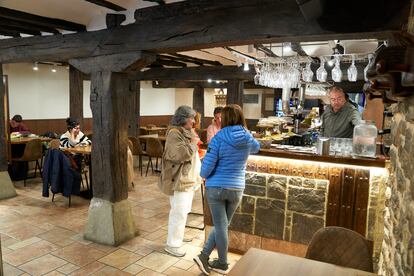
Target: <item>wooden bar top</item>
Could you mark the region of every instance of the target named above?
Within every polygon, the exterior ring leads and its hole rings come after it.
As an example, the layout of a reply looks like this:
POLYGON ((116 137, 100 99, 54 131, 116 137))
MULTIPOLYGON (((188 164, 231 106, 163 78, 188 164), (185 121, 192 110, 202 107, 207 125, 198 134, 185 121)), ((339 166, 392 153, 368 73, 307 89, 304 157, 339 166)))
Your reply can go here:
POLYGON ((375 274, 350 268, 343 267, 327 263, 312 260, 264 250, 254 248, 250 248, 246 254, 238 261, 229 273, 228 276, 247 276, 258 275, 291 276, 333 276, 331 275, 340 276, 344 275, 351 276, 364 276, 377 275, 375 274))
POLYGON ((300 160, 320 162, 334 163, 348 165, 358 166, 375 167, 379 167, 384 168, 388 159, 382 156, 375 158, 353 157, 331 156, 323 156, 312 153, 293 152, 288 150, 278 149, 260 149, 259 153, 255 156, 265 156, 283 158, 300 160))

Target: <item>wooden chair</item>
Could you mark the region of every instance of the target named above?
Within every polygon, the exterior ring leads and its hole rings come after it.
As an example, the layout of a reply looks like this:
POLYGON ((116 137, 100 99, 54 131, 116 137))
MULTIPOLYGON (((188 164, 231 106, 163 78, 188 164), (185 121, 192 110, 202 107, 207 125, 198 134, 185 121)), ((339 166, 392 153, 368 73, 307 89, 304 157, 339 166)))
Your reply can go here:
POLYGON ((139 160, 139 167, 142 177, 143 172, 143 168, 142 159, 143 156, 148 156, 146 152, 143 150, 139 139, 135 137, 131 136, 128 138, 131 143, 132 143, 132 146, 131 150, 133 154, 133 155, 138 156, 139 160))
POLYGON ((148 135, 148 131, 146 129, 142 128, 139 129, 139 133, 140 137, 142 135, 148 135))
MULTIPOLYGON (((34 177, 36 177, 36 173, 38 168, 41 176, 42 176, 41 166, 39 160, 41 160, 43 156, 43 151, 42 144, 40 139, 35 139, 28 142, 25 147, 23 155, 21 157, 12 159, 13 162, 31 162, 35 161, 36 163, 35 168, 34 177)), ((24 186, 26 186, 27 174, 26 175, 24 181, 24 186)))
POLYGON ((146 176, 147 176, 149 167, 150 164, 151 166, 152 172, 154 172, 153 164, 152 162, 152 158, 156 158, 156 163, 155 167, 157 171, 158 163, 158 158, 162 158, 163 154, 163 147, 160 141, 156 138, 147 138, 146 152, 148 156, 148 160, 146 172, 146 176))
POLYGON ((146 127, 148 129, 154 128, 157 126, 154 124, 147 124, 146 127))
POLYGON ((306 258, 314 260, 351 268, 357 269, 369 272, 373 272, 372 251, 369 242, 360 234, 349 229, 333 226, 326 227, 319 230, 315 233, 308 247, 306 258))

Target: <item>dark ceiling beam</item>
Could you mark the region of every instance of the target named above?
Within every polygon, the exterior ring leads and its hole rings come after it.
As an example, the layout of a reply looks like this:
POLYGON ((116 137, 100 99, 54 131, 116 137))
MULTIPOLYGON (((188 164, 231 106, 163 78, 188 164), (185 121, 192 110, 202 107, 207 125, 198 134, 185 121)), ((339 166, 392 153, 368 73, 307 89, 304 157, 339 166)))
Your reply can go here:
POLYGON ((166 66, 183 67, 187 67, 187 64, 182 62, 176 61, 174 60, 161 58, 161 56, 159 56, 155 62, 151 65, 155 65, 157 67, 161 66, 166 66))
MULTIPOLYGON (((269 0, 239 0, 219 1, 193 0, 152 7, 176 12, 175 18, 170 18, 141 22, 118 27, 113 29, 67 35, 13 39, 5 41, 0 41, 0 62, 4 63, 17 62, 28 62, 38 60, 67 60, 71 58, 78 58, 121 53, 144 50, 161 53, 173 53, 182 51, 236 45, 242 45, 258 43, 295 42, 316 41, 338 39, 366 39, 370 38, 387 39, 397 34, 396 29, 389 29, 385 25, 379 32, 372 28, 366 28, 362 25, 357 29, 350 29, 343 33, 335 33, 323 30, 316 22, 306 22, 302 16, 297 5, 294 1, 283 1, 283 6, 279 1, 269 0), (177 7, 182 7, 186 2, 198 3, 200 12, 196 9, 182 10, 177 14, 177 7), (212 9, 211 5, 226 6, 232 8, 212 9)), ((406 22, 406 18, 400 18, 401 22, 406 22)), ((140 12, 144 12, 149 8, 143 8, 140 12)), ((374 8, 369 12, 375 12, 374 8)))
POLYGON ((40 31, 26 29, 18 27, 8 26, 2 25, 0 24, 4 29, 9 30, 15 32, 22 33, 35 36, 39 36, 41 35, 40 31))
POLYGON ((41 32, 45 32, 55 34, 59 34, 59 31, 53 28, 51 28, 44 26, 40 26, 35 24, 31 24, 19 21, 0 17, 0 25, 6 28, 10 27, 15 28, 17 28, 30 31, 41 32))
POLYGON ((182 60, 183 61, 193 63, 201 66, 204 65, 209 65, 218 66, 222 65, 220 62, 197 58, 181 54, 175 53, 174 53, 169 54, 169 55, 177 58, 182 60))
POLYGON ((13 37, 15 38, 19 38, 21 36, 20 33, 20 32, 15 31, 5 28, 2 26, 0 26, 0 35, 13 37))
POLYGON ((102 7, 103 7, 116 11, 125 11, 126 9, 120 6, 108 1, 104 0, 84 0, 86 1, 102 7))
POLYGON ((225 49, 232 53, 233 54, 235 53, 242 57, 245 57, 256 61, 260 63, 261 63, 261 61, 252 56, 249 55, 241 52, 230 47, 225 46, 224 49, 225 49))
POLYGON ((131 79, 138 80, 183 80, 206 81, 207 79, 218 80, 238 79, 239 80, 253 80, 255 73, 252 67, 248 72, 242 70, 242 68, 235 66, 201 66, 197 67, 175 68, 157 68, 151 69, 141 72, 134 72, 130 73, 131 79))
POLYGON ((165 5, 166 4, 164 0, 142 0, 146 2, 150 2, 157 3, 159 5, 165 5))
POLYGON ((279 57, 279 56, 275 54, 272 50, 261 44, 254 44, 254 48, 266 54, 266 56, 275 58, 279 57))
POLYGON ((45 26, 45 27, 61 29, 71 31, 78 31, 76 32, 86 31, 86 26, 76 23, 64 20, 40 16, 32 14, 11 9, 0 7, 0 17, 19 21, 40 26, 45 26))
MULTIPOLYGON (((227 83, 225 82, 221 82, 217 83, 214 81, 210 82, 210 83, 206 81, 153 81, 152 84, 153 88, 193 88, 197 87, 210 88, 223 88, 221 89, 227 88, 227 83)), ((255 85, 253 82, 247 81, 245 82, 244 83, 244 88, 247 89, 264 89, 268 87, 262 87, 264 86, 255 85)))

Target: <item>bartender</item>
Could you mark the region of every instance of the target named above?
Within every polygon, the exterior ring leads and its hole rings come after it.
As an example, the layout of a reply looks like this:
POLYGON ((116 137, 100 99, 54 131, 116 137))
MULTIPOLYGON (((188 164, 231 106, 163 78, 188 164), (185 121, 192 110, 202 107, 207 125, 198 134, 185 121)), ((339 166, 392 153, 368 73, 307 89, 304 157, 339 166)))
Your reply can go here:
POLYGON ((321 118, 322 122, 321 131, 321 136, 326 137, 351 138, 353 137, 353 131, 355 126, 360 122, 361 118, 360 114, 354 105, 353 105, 346 100, 346 96, 342 89, 334 86, 330 90, 328 94, 329 96, 330 103, 327 107, 321 118))

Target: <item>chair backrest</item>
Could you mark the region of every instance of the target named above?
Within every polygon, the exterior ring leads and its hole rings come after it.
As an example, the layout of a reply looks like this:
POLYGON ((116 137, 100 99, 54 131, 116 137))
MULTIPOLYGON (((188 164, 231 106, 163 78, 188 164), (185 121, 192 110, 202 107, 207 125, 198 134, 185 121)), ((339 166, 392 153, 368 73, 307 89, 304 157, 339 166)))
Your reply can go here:
POLYGON ((60 145, 60 140, 58 139, 54 139, 50 141, 49 144, 48 148, 51 149, 59 149, 60 145))
POLYGON ((128 137, 128 138, 132 145, 131 152, 132 150, 133 155, 139 155, 143 154, 143 151, 141 146, 140 141, 138 138, 132 136, 128 137))
POLYGON ((157 126, 154 124, 147 124, 146 128, 147 126, 147 129, 155 128, 157 126))
POLYGON ((40 139, 35 139, 30 141, 26 144, 25 149, 23 155, 21 158, 21 160, 26 161, 34 161, 42 158, 43 154, 43 149, 42 144, 40 139))
POLYGON ((200 140, 204 143, 202 144, 207 144, 207 129, 202 129, 204 130, 199 130, 199 133, 198 133, 200 140))
POLYGON ((160 141, 156 138, 148 138, 146 144, 146 153, 151 157, 162 157, 163 153, 163 147, 160 141))
POLYGON ((319 261, 370 272, 373 272, 372 251, 368 242, 362 235, 349 229, 334 226, 330 226, 318 230, 314 235, 308 247, 306 258, 319 261))
POLYGON ((148 135, 148 131, 146 129, 142 128, 140 128, 139 131, 139 135, 148 135))

